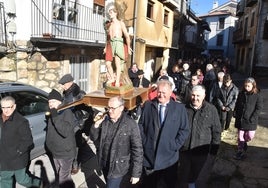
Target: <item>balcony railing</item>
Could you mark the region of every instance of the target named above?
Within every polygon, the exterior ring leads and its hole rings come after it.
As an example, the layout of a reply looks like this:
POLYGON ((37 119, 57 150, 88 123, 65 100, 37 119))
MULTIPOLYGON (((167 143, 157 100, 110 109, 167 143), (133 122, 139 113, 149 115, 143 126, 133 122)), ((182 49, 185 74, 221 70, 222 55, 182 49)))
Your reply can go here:
POLYGON ((103 28, 104 18, 103 13, 97 12, 90 8, 72 1, 64 0, 31 0, 32 8, 31 6, 32 29, 31 33, 32 37, 36 38, 63 39, 67 40, 71 40, 95 43, 105 43, 106 37, 104 27, 103 28))
POLYGON ((237 29, 233 32, 233 42, 234 44, 239 43, 246 43, 250 42, 250 33, 248 36, 248 31, 244 30, 241 28, 237 29))
POLYGON ((240 0, 242 1, 238 2, 237 6, 236 15, 237 16, 242 16, 244 13, 244 0, 240 0))
POLYGON ((4 7, 2 2, 0 2, 0 45, 5 46, 6 44, 6 33, 5 26, 5 22, 4 15, 5 17, 4 12, 4 7))
POLYGON ((257 0, 246 0, 246 7, 250 7, 257 3, 259 1, 257 0))

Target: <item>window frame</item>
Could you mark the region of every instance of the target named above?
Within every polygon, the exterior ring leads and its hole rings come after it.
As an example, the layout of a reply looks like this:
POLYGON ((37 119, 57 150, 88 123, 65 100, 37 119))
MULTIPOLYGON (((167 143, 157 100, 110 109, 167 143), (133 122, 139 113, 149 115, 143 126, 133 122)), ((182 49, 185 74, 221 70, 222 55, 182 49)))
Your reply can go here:
POLYGON ((224 36, 223 34, 218 34, 217 37, 216 42, 216 46, 223 46, 224 36))
POLYGON ((147 8, 146 17, 149 19, 153 20, 154 18, 154 5, 155 3, 154 2, 149 0, 147 4, 147 8))
POLYGON ((164 9, 164 16, 163 21, 164 25, 168 26, 169 22, 169 14, 170 12, 168 10, 164 9))
POLYGON ((223 30, 225 27, 225 19, 227 18, 223 17, 220 17, 219 19, 219 23, 218 28, 219 30, 223 30))

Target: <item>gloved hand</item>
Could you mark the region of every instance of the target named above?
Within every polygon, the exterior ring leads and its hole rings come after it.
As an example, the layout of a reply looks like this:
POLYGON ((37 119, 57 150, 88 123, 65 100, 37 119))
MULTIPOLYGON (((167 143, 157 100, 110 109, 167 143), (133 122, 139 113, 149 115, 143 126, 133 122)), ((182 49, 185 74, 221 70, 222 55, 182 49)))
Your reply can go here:
POLYGON ((51 108, 53 109, 50 109, 51 117, 54 118, 58 116, 58 113, 56 109, 55 108, 51 108))

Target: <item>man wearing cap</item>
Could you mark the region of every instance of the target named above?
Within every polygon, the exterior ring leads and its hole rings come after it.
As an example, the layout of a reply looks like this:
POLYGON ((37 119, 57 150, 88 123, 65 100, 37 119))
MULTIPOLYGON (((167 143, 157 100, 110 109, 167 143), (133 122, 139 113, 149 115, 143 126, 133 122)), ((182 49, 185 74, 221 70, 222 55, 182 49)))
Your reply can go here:
POLYGON ((144 71, 143 70, 139 70, 138 73, 139 83, 138 87, 143 88, 148 88, 150 85, 150 81, 146 78, 144 76, 144 71))
POLYGON ((79 86, 75 83, 74 84, 74 79, 71 74, 66 74, 57 82, 60 84, 61 84, 64 90, 63 94, 64 98, 63 99, 63 103, 66 104, 72 102, 73 102, 82 98, 85 94, 85 92, 81 90, 79 86))
POLYGON ((62 111, 58 112, 57 110, 62 103, 62 98, 60 93, 54 89, 49 93, 48 101, 50 112, 50 114, 47 118, 47 124, 48 124, 47 128, 46 145, 52 155, 55 167, 55 173, 58 178, 60 187, 65 187, 72 186, 73 182, 71 178, 71 173, 72 163, 76 155, 76 147, 75 134, 73 129, 73 125, 75 120, 74 115, 70 109, 66 109, 62 111))
POLYGON ((139 79, 140 80, 138 76, 138 71, 139 71, 137 63, 133 63, 132 65, 128 70, 128 75, 133 85, 133 87, 138 87, 139 83, 139 79))
MULTIPOLYGON (((63 90, 64 88, 63 95, 63 105, 76 101, 83 98, 83 97, 86 93, 82 90, 80 88, 75 82, 74 84, 74 79, 71 74, 65 74, 58 82, 60 85, 61 83, 63 90)), ((88 118, 88 114, 89 108, 82 104, 83 105, 76 106, 72 108, 72 112, 75 114, 75 118, 76 122, 73 126, 74 126, 75 132, 81 128, 84 124, 85 120, 88 118)), ((79 169, 78 160, 77 162, 77 157, 75 157, 72 167, 72 174, 74 174, 78 173, 79 169)))

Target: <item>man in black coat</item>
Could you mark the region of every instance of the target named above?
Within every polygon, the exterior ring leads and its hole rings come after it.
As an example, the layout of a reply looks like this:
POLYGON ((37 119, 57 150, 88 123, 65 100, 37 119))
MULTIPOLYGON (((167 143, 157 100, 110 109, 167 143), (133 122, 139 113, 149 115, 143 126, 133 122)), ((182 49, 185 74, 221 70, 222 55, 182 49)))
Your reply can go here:
POLYGON ((48 99, 50 114, 47 121, 48 122, 46 140, 46 145, 48 149, 52 155, 55 167, 55 173, 59 181, 59 186, 63 188, 68 185, 73 185, 73 182, 71 178, 71 173, 72 163, 76 155, 76 147, 75 134, 73 126, 75 120, 74 115, 70 109, 63 110, 58 112, 57 110, 62 103, 62 99, 61 94, 57 91, 53 89, 49 94, 48 99))
MULTIPOLYGON (((58 82, 62 87, 64 89, 63 94, 63 98, 62 105, 66 105, 66 104, 74 102, 83 98, 83 97, 86 93, 82 90, 80 88, 74 81, 73 75, 69 74, 65 74, 58 82)), ((74 131, 75 129, 77 140, 81 140, 81 134, 80 136, 81 131, 78 131, 83 127, 85 122, 89 116, 89 111, 93 110, 92 109, 84 104, 80 104, 80 105, 72 107, 71 109, 75 116, 74 131)), ((76 156, 73 162, 72 167, 72 174, 74 174, 78 173, 79 169, 79 165, 78 163, 77 156, 76 156)), ((77 154, 79 149, 77 146, 77 154)))
POLYGON ((0 188, 9 188, 13 187, 13 175, 16 181, 23 186, 28 187, 40 187, 41 183, 40 179, 30 176, 26 172, 26 166, 28 165, 29 161, 30 150, 33 148, 33 140, 28 120, 16 111, 16 105, 15 100, 12 96, 8 96, 1 99, 1 105, 2 113, 0 119, 0 188))
POLYGON ((139 72, 138 65, 135 63, 133 63, 131 67, 131 68, 128 69, 128 75, 131 81, 132 81, 133 87, 138 87, 139 85, 140 77, 139 79, 138 70, 139 72))
POLYGON ((182 188, 195 187, 196 181, 206 161, 209 154, 216 155, 221 139, 221 125, 216 107, 213 105, 205 101, 205 90, 204 86, 200 85, 195 85, 192 89, 191 101, 186 104, 186 108, 188 116, 190 128, 190 134, 188 138, 185 142, 180 152, 179 180, 179 187, 182 188))
POLYGON ((138 183, 142 172, 142 167, 143 155, 142 142, 140 132, 137 123, 124 112, 124 101, 121 96, 117 96, 109 99, 108 104, 108 110, 109 108, 108 116, 105 116, 99 120, 98 119, 91 128, 91 133, 92 139, 95 143, 99 143, 97 146, 98 157, 99 163, 103 171, 104 176, 106 180, 106 188, 116 188, 120 187, 122 180, 130 176, 130 181, 132 185, 138 183))

